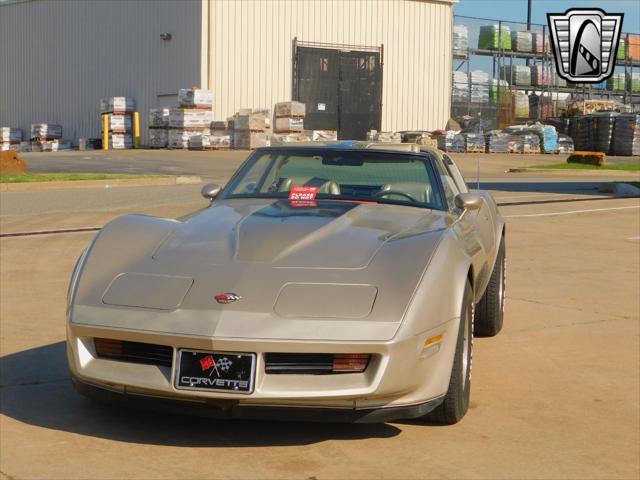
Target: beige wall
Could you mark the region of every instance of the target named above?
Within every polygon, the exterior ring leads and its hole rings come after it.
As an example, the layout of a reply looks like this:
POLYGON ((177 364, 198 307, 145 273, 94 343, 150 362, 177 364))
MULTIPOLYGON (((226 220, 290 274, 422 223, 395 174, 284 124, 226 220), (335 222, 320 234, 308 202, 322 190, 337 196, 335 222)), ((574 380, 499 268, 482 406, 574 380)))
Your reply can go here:
POLYGON ((384 45, 383 96, 383 111, 382 128, 388 130, 444 128, 449 116, 450 94, 452 1, 359 0, 204 0, 209 10, 209 83, 214 93, 216 118, 225 118, 243 107, 273 107, 274 102, 291 99, 292 73, 292 39, 296 36, 300 41, 371 46, 384 45))
POLYGON ((201 71, 201 10, 203 5, 201 0, 162 1, 136 0, 119 1, 103 0, 37 0, 0 5, 0 126, 20 127, 27 136, 31 123, 48 122, 62 124, 64 137, 74 140, 80 137, 98 137, 100 129, 99 99, 108 96, 132 96, 141 115, 143 141, 146 141, 148 109, 159 105, 176 105, 178 88, 199 84, 203 75, 201 71), (172 32, 173 38, 169 43, 160 39, 161 32, 172 32))

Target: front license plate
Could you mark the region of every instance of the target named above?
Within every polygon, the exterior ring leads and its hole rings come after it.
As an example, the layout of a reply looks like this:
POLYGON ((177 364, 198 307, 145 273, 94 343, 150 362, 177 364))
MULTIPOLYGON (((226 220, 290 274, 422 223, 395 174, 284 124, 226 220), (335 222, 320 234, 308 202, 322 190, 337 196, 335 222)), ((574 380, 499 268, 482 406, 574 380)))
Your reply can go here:
POLYGON ((178 389, 221 391, 232 393, 252 393, 253 387, 256 355, 248 353, 220 353, 203 351, 179 350, 178 366, 175 384, 178 389))

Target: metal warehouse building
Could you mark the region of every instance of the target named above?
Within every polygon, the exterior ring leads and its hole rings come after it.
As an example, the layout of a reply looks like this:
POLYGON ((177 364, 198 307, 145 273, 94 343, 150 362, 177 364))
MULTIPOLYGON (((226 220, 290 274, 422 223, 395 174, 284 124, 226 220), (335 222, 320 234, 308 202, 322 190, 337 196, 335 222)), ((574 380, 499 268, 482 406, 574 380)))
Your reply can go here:
POLYGON ((306 128, 339 130, 341 137, 361 137, 367 129, 398 130, 444 128, 450 114, 452 11, 454 0, 133 0, 10 0, 0 4, 0 125, 18 127, 27 133, 31 123, 48 122, 62 125, 66 139, 100 136, 99 99, 110 96, 129 96, 135 99, 141 118, 144 144, 148 108, 177 106, 177 89, 194 85, 214 91, 214 119, 225 119, 241 108, 273 108, 274 102, 295 99, 307 104, 306 128))

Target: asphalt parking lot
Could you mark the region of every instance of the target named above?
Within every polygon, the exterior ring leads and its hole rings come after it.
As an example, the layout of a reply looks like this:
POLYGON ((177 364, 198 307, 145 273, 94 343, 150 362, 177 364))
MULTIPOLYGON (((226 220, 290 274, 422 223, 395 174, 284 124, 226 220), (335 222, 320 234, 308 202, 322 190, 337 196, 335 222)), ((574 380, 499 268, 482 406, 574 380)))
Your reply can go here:
MULTIPOLYGON (((64 348, 65 296, 69 274, 75 260, 94 233, 75 233, 0 238, 0 477, 4 479, 43 478, 318 478, 430 478, 633 479, 640 475, 640 198, 607 198, 596 191, 600 180, 587 176, 553 175, 545 179, 528 173, 518 177, 503 174, 507 166, 497 159, 483 163, 482 182, 493 191, 507 219, 507 298, 504 330, 498 337, 475 341, 471 409, 463 421, 454 427, 435 427, 413 422, 396 422, 378 425, 216 421, 125 410, 94 404, 75 393, 68 378, 64 348)), ((196 185, 67 191, 0 193, 0 234, 62 228, 98 227, 115 216, 133 211, 173 218, 205 206, 196 185)), ((204 155, 174 173, 200 174, 223 183, 243 157, 216 164, 204 155)), ((458 160, 469 181, 475 174, 475 159, 467 157, 458 160)), ((161 162, 163 170, 177 167, 170 159, 161 162)), ((34 161, 40 169, 47 158, 34 161)), ((533 161, 519 158, 514 163, 533 161)))

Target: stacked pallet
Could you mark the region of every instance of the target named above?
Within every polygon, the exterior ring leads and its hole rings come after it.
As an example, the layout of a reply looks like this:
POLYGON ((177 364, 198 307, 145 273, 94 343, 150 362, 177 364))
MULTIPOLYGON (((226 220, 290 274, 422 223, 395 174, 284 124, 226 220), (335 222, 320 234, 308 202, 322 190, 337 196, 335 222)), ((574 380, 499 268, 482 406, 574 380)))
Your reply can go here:
POLYGON ((452 92, 452 96, 454 101, 466 101, 469 97, 469 82, 468 75, 464 72, 458 71, 454 71, 453 74, 452 92))
POLYGON ((592 140, 592 135, 591 120, 589 116, 575 116, 570 118, 568 134, 573 139, 576 151, 587 151, 591 150, 592 140))
POLYGON ((533 37, 531 32, 525 31, 515 31, 511 33, 511 43, 513 51, 528 53, 532 52, 533 46, 533 37))
POLYGON ((556 128, 552 125, 544 125, 540 123, 535 124, 522 130, 526 133, 537 135, 540 141, 540 145, 542 153, 556 153, 558 148, 558 136, 556 128))
POLYGON ((510 134, 508 144, 508 153, 540 153, 540 141, 537 135, 529 133, 523 133, 521 134, 510 134))
POLYGON ((453 30, 453 50, 455 54, 465 56, 468 54, 468 29, 466 25, 454 25, 453 30))
POLYGON ((591 120, 590 124, 591 132, 591 144, 589 150, 601 152, 608 154, 612 152, 612 141, 614 133, 614 127, 618 113, 616 112, 599 112, 591 115, 591 120))
POLYGON ((500 70, 500 78, 507 81, 510 85, 525 86, 531 86, 531 70, 529 66, 523 65, 503 65, 500 70))
MULTIPOLYGON (((101 115, 107 114, 108 118, 109 148, 116 149, 128 149, 133 148, 132 121, 132 115, 135 110, 135 102, 132 98, 126 97, 108 97, 100 100, 100 111, 101 115)), ((101 122, 101 129, 105 128, 101 122)))
POLYGON ((476 103, 489 103, 489 75, 487 72, 480 70, 475 70, 471 72, 471 102, 476 103))
POLYGON ((507 50, 512 50, 511 37, 511 32, 509 26, 498 24, 491 25, 485 25, 480 27, 478 43, 478 48, 488 50, 496 50, 500 49, 507 50))
POLYGON ((528 119, 530 114, 529 107, 530 105, 528 96, 523 92, 513 92, 512 97, 513 114, 513 118, 528 119))
POLYGON ((210 127, 213 120, 213 96, 211 91, 194 87, 186 89, 180 89, 178 95, 179 107, 169 109, 168 124, 167 146, 171 149, 185 149, 190 148, 199 149, 206 142, 205 138, 211 134, 210 127))
POLYGON ((209 148, 220 150, 226 150, 231 148, 231 133, 230 133, 228 121, 222 120, 215 121, 215 119, 211 124, 211 134, 209 138, 209 148))
POLYGON ((269 116, 269 110, 263 109, 242 109, 233 117, 234 133, 234 148, 238 149, 249 150, 262 147, 269 146, 270 144, 269 134, 271 130, 269 116))
POLYGON ((398 132, 382 131, 372 130, 367 133, 367 140, 372 142, 391 143, 402 143, 402 134, 398 132))
POLYGON ((622 114, 616 118, 613 135, 613 141, 612 150, 614 155, 640 155, 640 115, 636 114, 622 114))
POLYGON ((463 133, 462 135, 464 139, 464 150, 468 153, 484 153, 486 148, 486 141, 484 135, 477 133, 463 133))
POLYGON ((549 53, 551 50, 550 40, 548 35, 541 32, 534 32, 533 35, 533 44, 532 46, 533 52, 538 54, 549 53))
POLYGON ((7 127, 0 127, 0 151, 14 150, 16 151, 20 149, 20 145, 22 140, 22 130, 17 128, 7 127))
POLYGON ((625 91, 625 86, 626 78, 624 73, 613 73, 608 82, 608 89, 614 91, 625 91))
POLYGON ((558 147, 557 149, 558 153, 572 153, 575 151, 574 147, 574 143, 571 137, 564 134, 558 134, 558 147))
POLYGON ((640 92, 640 72, 630 72, 627 79, 628 85, 628 90, 634 93, 640 92))
MULTIPOLYGON (((304 103, 293 101, 275 103, 274 109, 274 133, 271 137, 271 143, 275 145, 279 145, 298 142, 303 142, 314 141, 313 132, 304 129, 304 120, 306 113, 306 107, 304 103)), ((321 134, 318 130, 317 141, 329 139, 333 139, 332 131, 327 131, 321 134)), ((337 132, 335 136, 337 139, 337 132)))
POLYGON ((166 148, 168 144, 168 134, 170 109, 166 108, 152 108, 149 112, 149 148, 166 148))
POLYGON ((62 126, 54 124, 41 123, 37 124, 32 124, 30 132, 31 150, 34 151, 54 151, 70 149, 70 144, 67 140, 62 140, 62 126))
POLYGON ((640 61, 640 35, 628 35, 627 40, 628 44, 627 45, 627 50, 628 58, 633 61, 640 61))
POLYGON ((534 65, 530 67, 531 71, 531 84, 535 86, 547 86, 552 84, 553 77, 551 68, 548 66, 538 65, 534 65))
POLYGON ((486 153, 509 153, 509 143, 510 135, 499 131, 495 131, 489 133, 486 137, 486 153))

